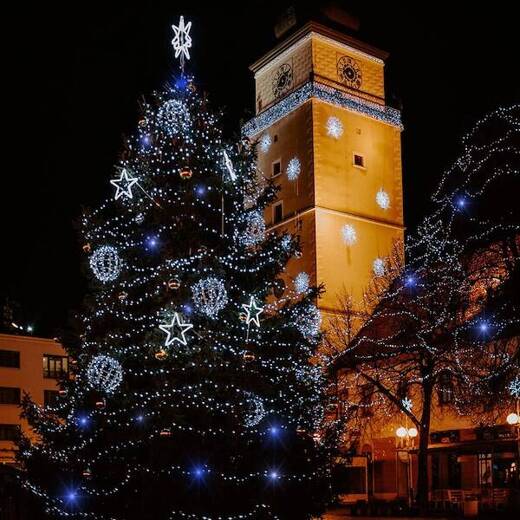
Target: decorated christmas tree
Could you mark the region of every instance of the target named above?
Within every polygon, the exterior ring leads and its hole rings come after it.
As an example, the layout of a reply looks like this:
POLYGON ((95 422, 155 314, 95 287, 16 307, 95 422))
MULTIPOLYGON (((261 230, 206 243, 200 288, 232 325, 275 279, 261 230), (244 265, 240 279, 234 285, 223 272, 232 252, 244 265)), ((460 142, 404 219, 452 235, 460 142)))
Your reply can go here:
POLYGON ((127 140, 112 183, 110 198, 82 218, 83 249, 92 289, 83 315, 81 337, 67 346, 73 368, 70 377, 61 381, 60 397, 54 406, 39 407, 26 397, 23 411, 39 440, 22 439, 18 456, 24 470, 22 484, 38 498, 49 517, 112 519, 184 519, 307 518, 321 511, 327 495, 328 453, 326 438, 317 434, 321 420, 322 372, 315 355, 320 336, 320 315, 314 303, 320 290, 298 282, 294 286, 284 273, 287 261, 298 252, 298 237, 267 232, 263 216, 264 208, 276 198, 276 189, 255 168, 255 145, 245 140, 226 144, 219 126, 220 113, 211 110, 190 76, 184 73, 184 60, 189 58, 190 26, 181 17, 173 42, 183 73, 145 102, 135 135, 127 140))

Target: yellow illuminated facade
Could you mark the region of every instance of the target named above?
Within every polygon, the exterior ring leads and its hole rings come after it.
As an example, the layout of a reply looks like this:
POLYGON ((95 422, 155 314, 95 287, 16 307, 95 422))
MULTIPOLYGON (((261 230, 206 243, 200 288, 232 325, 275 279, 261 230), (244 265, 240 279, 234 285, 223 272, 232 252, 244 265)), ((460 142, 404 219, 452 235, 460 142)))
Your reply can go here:
POLYGON ((298 273, 307 272, 313 284, 324 284, 326 292, 318 305, 325 314, 338 309, 338 296, 351 295, 355 306, 360 304, 367 285, 374 275, 374 261, 379 258, 384 262, 395 241, 403 238, 402 179, 400 134, 402 129, 399 112, 385 104, 384 79, 384 61, 386 54, 357 40, 311 21, 252 65, 256 88, 256 117, 245 125, 244 130, 249 137, 259 140, 258 166, 266 177, 274 177, 280 188, 278 201, 266 211, 266 221, 272 230, 288 230, 300 236, 303 255, 289 262, 286 281, 289 285, 298 273))

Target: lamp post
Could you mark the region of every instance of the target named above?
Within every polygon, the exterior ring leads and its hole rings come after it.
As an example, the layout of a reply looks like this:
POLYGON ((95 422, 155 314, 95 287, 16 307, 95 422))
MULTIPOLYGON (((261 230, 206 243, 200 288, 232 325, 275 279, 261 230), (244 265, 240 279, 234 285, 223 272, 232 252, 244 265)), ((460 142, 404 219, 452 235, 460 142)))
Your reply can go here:
POLYGON ((406 426, 399 426, 396 430, 395 434, 397 439, 396 445, 398 452, 402 452, 406 453, 408 487, 407 485, 408 493, 408 504, 411 509, 413 503, 413 470, 410 452, 415 446, 415 439, 418 434, 418 430, 414 427, 409 428, 406 426))

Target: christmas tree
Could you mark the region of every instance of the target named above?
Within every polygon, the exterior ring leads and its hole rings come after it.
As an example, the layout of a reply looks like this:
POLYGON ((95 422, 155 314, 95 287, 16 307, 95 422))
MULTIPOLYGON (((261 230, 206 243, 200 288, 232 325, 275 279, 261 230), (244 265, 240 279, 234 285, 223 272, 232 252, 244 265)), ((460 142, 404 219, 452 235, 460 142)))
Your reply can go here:
MULTIPOLYGON (((140 519, 182 519, 308 518, 322 510, 327 494, 328 448, 323 436, 315 435, 321 420, 322 372, 315 355, 320 336, 320 315, 314 303, 320 291, 300 282, 291 287, 284 273, 286 262, 299 251, 297 237, 267 232, 263 216, 264 208, 276 198, 276 187, 255 170, 255 144, 241 139, 235 144, 226 143, 219 127, 220 113, 212 110, 190 76, 183 74, 144 104, 135 135, 127 140, 112 185, 113 193, 101 206, 82 217, 83 251, 93 287, 82 320, 81 338, 67 346, 73 369, 70 377, 61 381, 60 397, 54 406, 39 407, 26 396, 23 412, 40 441, 20 440, 19 459, 24 469, 23 485, 41 500, 44 510, 51 518, 140 519)), ((173 43, 183 67, 191 42, 188 24, 181 18, 173 43)))

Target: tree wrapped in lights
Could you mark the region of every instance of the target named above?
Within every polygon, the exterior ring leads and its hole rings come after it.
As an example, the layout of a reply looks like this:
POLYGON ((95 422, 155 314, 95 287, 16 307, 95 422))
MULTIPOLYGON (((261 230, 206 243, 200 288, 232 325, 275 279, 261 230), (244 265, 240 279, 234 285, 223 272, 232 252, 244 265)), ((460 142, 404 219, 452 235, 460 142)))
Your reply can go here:
POLYGON ((82 218, 85 262, 91 265, 92 293, 82 321, 81 338, 66 347, 73 363, 71 378, 61 381, 62 393, 56 405, 41 408, 25 398, 24 413, 41 442, 22 440, 18 457, 25 471, 23 485, 40 499, 48 516, 99 520, 307 518, 322 511, 328 492, 328 446, 313 436, 321 421, 322 368, 311 363, 319 338, 319 314, 314 303, 320 292, 315 288, 279 294, 280 278, 290 257, 298 251, 298 238, 266 232, 263 209, 275 199, 276 190, 269 181, 259 178, 255 165, 255 148, 245 139, 231 145, 224 142, 219 124, 221 114, 211 111, 192 80, 184 76, 146 102, 135 134, 126 143, 113 183, 113 196, 82 218))
POLYGON ((398 244, 384 263, 384 269, 376 270, 372 285, 366 295, 366 313, 355 313, 347 296, 343 301, 344 313, 334 320, 328 340, 330 347, 340 352, 332 367, 344 375, 336 380, 346 427, 343 437, 354 446, 367 425, 381 426, 397 416, 402 418, 402 425, 396 435, 418 436, 418 502, 424 510, 428 501, 427 454, 432 413, 436 404, 473 419, 476 426, 505 423, 507 412, 514 410, 515 397, 509 387, 519 372, 520 304, 518 291, 520 264, 520 221, 516 196, 520 185, 520 106, 495 111, 483 118, 463 140, 463 153, 445 173, 433 199, 433 211, 407 240, 404 249, 398 244))

